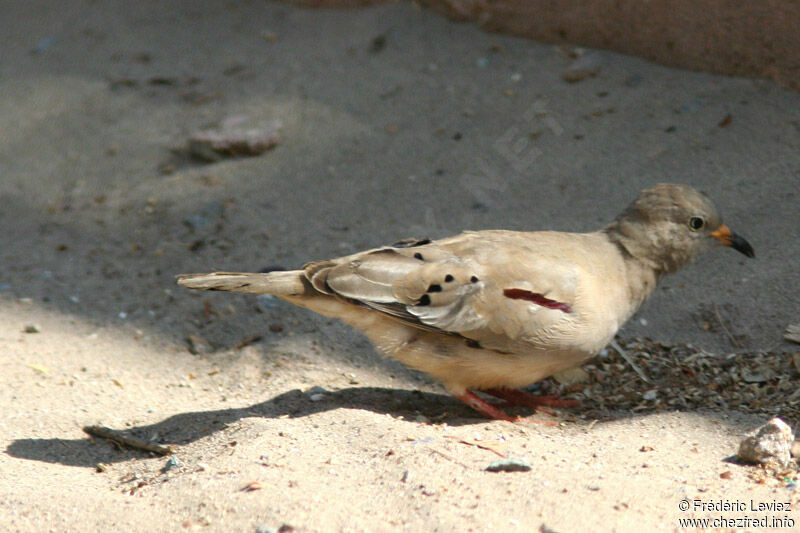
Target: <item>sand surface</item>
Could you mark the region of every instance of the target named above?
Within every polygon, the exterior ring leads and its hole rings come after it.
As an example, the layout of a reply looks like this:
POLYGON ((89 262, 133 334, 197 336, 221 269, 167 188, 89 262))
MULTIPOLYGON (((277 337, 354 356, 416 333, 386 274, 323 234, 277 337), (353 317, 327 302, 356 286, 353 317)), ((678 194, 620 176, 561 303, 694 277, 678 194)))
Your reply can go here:
POLYGON ((717 250, 664 283, 619 335, 694 345, 717 354, 795 353, 798 347, 781 339, 786 325, 799 322, 800 96, 770 82, 667 69, 635 58, 589 50, 596 74, 572 85, 562 79, 575 51, 487 33, 402 3, 357 11, 309 11, 267 2, 30 2, 0 3, 0 450, 0 522, 4 531, 263 531, 292 527, 297 531, 679 531, 681 517, 800 519, 798 512, 751 510, 749 505, 797 500, 796 486, 770 477, 760 484, 758 469, 727 463, 743 434, 766 419, 734 409, 627 409, 593 419, 558 410, 551 426, 487 421, 445 394, 438 384, 376 355, 366 340, 343 325, 276 301, 244 295, 191 293, 173 284, 177 272, 289 267, 411 237, 442 237, 470 228, 593 230, 610 220, 643 187, 660 181, 685 182, 704 190, 715 200, 729 226, 746 237, 757 251, 755 261, 729 250, 717 250), (192 133, 241 115, 245 124, 280 124, 281 144, 261 156, 200 164, 181 153, 192 133), (95 423, 176 447, 176 462, 110 444, 81 432, 95 423), (490 473, 483 469, 501 455, 528 460, 530 472, 490 473), (740 502, 747 511, 702 510, 696 503, 740 502))

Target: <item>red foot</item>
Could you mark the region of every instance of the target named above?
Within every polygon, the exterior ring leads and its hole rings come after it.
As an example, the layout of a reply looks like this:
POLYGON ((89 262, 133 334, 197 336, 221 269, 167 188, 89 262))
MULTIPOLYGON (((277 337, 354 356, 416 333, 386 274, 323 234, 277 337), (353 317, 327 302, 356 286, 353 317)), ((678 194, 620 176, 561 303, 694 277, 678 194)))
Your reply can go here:
POLYGON ((511 417, 501 410, 485 401, 469 390, 466 390, 464 394, 456 396, 459 399, 474 409, 487 416, 490 418, 512 422, 518 421, 520 417, 511 417))
POLYGON ((575 407, 581 403, 576 400, 567 400, 561 399, 559 395, 543 396, 537 396, 520 391, 516 389, 504 388, 499 388, 495 389, 489 389, 481 391, 504 400, 513 405, 520 405, 542 410, 540 406, 557 407, 575 407))
POLYGON ((503 420, 511 422, 518 422, 525 421, 550 425, 556 425, 555 423, 546 421, 531 420, 521 417, 511 417, 500 409, 482 399, 470 390, 466 390, 464 394, 456 396, 459 399, 474 409, 492 419, 503 420))

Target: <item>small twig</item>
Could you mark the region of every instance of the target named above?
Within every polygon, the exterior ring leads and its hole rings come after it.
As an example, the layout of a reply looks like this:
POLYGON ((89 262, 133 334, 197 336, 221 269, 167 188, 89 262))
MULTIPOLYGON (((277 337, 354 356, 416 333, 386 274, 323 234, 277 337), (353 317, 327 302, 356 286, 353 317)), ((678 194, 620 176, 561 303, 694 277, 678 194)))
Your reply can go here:
POLYGON ((232 350, 239 350, 249 345, 261 340, 262 336, 255 334, 257 335, 252 335, 245 338, 240 341, 232 347, 232 350))
POLYGON ((455 463, 460 465, 466 469, 470 470, 470 467, 457 459, 449 455, 434 448, 430 447, 429 446, 428 450, 441 456, 455 463))
POLYGON ((742 347, 740 343, 733 336, 726 326, 722 318, 716 303, 714 303, 714 308, 717 319, 719 323, 725 332, 728 336, 732 344, 738 348, 742 347))
POLYGON ((466 445, 473 446, 492 452, 502 458, 506 458, 506 456, 497 448, 502 445, 498 443, 492 442, 484 442, 476 441, 465 439, 455 436, 448 435, 446 438, 449 438, 466 445))
POLYGON ((631 367, 636 373, 645 383, 650 384, 651 382, 641 369, 638 367, 628 355, 613 338, 610 343, 610 344, 619 354, 631 367))
POLYGON ((172 447, 149 443, 141 439, 124 435, 119 432, 103 426, 86 426, 82 428, 84 432, 90 435, 106 439, 128 447, 154 453, 161 455, 168 455, 174 453, 172 447))

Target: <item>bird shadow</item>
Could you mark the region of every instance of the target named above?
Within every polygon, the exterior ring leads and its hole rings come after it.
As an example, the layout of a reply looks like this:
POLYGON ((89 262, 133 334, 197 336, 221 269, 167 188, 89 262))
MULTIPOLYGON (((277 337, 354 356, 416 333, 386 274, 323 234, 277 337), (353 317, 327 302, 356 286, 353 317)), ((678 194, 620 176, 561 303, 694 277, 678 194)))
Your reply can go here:
MULTIPOLYGON (((169 417, 157 423, 131 427, 118 431, 120 435, 150 442, 163 442, 179 446, 191 443, 224 429, 228 425, 246 417, 281 418, 299 418, 340 408, 363 410, 405 419, 446 422, 454 426, 485 423, 486 419, 451 396, 414 390, 402 390, 372 387, 359 387, 326 392, 320 396, 293 389, 261 403, 239 408, 181 413, 169 417)), ((17 439, 6 448, 7 455, 18 458, 79 467, 95 467, 100 463, 111 464, 135 458, 148 457, 150 453, 122 447, 114 443, 98 446, 98 440, 88 435, 81 439, 46 438, 42 439, 17 439)))
MULTIPOLYGON (((263 402, 246 407, 176 414, 156 423, 132 427, 114 432, 122 436, 148 442, 168 443, 175 446, 186 445, 223 430, 229 425, 243 418, 258 417, 269 419, 307 417, 318 413, 342 408, 367 411, 423 423, 445 423, 451 426, 461 426, 486 423, 490 421, 450 395, 412 390, 404 390, 374 387, 354 387, 333 391, 320 391, 320 396, 296 389, 288 391, 263 402)), ((122 446, 114 442, 108 442, 88 436, 80 439, 17 439, 6 448, 6 454, 16 458, 80 467, 96 467, 98 463, 113 464, 138 458, 153 457, 152 453, 122 446)), ((556 419, 545 414, 539 415, 529 408, 500 405, 508 414, 525 416, 532 415, 527 421, 534 423, 568 422, 577 426, 598 422, 611 422, 627 418, 644 416, 652 412, 664 412, 660 409, 647 409, 635 411, 601 409, 593 401, 583 401, 578 406, 558 410, 556 419)))

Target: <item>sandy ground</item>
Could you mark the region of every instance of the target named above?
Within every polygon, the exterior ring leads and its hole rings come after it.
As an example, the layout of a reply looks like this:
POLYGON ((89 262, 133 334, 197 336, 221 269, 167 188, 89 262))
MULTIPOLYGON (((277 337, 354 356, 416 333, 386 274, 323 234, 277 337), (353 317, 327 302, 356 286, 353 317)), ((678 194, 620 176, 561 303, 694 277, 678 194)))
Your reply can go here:
POLYGON ((0 3, 0 473, 0 523, 5 531, 263 531, 293 528, 297 531, 629 531, 681 529, 678 518, 800 518, 797 512, 751 510, 750 505, 797 500, 796 486, 770 478, 758 484, 758 469, 727 463, 742 435, 765 418, 732 410, 636 410, 590 420, 559 411, 552 426, 486 421, 450 398, 434 382, 378 357, 364 339, 338 323, 274 301, 240 295, 191 293, 174 285, 173 275, 185 271, 256 270, 273 265, 292 266, 414 236, 436 237, 480 228, 591 230, 605 223, 644 186, 660 181, 688 182, 713 196, 730 226, 754 244, 756 261, 722 249, 668 280, 620 335, 695 345, 719 354, 797 351, 781 337, 787 324, 799 321, 800 96, 769 82, 672 70, 629 57, 597 51, 597 75, 570 85, 560 76, 573 60, 566 50, 482 32, 403 4, 358 11, 307 11, 269 2, 31 2, 0 3), (200 164, 174 154, 194 131, 241 114, 251 122, 280 120, 282 142, 263 156, 200 164), (95 423, 175 446, 177 462, 165 472, 168 460, 87 437, 80 428, 95 423), (490 473, 483 470, 499 454, 528 460, 531 472, 490 473), (696 505, 724 501, 746 504, 746 511, 703 510, 696 505), (186 347, 189 335, 208 341, 195 355, 186 347), (330 391, 320 396, 303 393, 315 385, 330 391))

